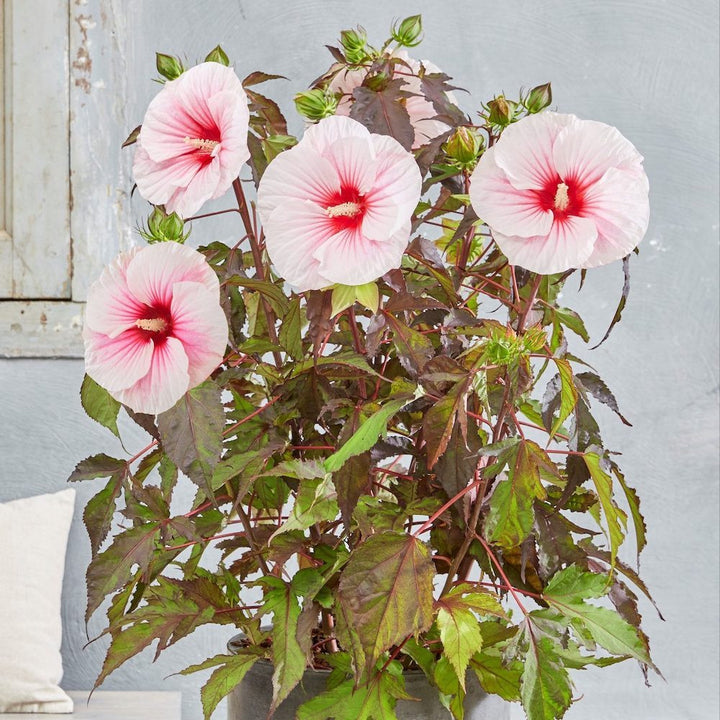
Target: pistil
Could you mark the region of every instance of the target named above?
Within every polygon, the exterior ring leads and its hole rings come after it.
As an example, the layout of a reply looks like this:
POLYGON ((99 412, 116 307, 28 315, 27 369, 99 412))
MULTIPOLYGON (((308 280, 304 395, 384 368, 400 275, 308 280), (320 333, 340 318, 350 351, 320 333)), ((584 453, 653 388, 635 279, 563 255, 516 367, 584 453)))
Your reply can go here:
POLYGON ((570 202, 568 192, 568 186, 564 182, 560 182, 557 186, 557 188, 554 199, 554 208, 559 211, 562 212, 566 211, 570 202))
POLYGON ((362 209, 361 203, 353 202, 347 202, 326 208, 326 214, 330 217, 346 217, 351 218, 361 213, 362 209))
POLYGON ((161 318, 153 318, 151 319, 138 319, 135 324, 139 328, 147 331, 161 333, 167 331, 167 322, 161 318))
POLYGON ((183 142, 203 152, 212 154, 217 146, 219 145, 219 141, 207 139, 185 137, 183 142))

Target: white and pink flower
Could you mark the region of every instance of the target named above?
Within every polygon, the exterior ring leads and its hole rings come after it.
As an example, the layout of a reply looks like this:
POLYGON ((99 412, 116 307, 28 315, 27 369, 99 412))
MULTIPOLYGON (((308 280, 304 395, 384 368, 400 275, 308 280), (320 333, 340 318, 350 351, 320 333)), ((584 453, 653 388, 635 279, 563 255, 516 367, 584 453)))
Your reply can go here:
POLYGON ((169 409, 190 389, 204 381, 222 360, 228 337, 227 321, 219 302, 219 281, 202 254, 191 248, 172 242, 163 242, 122 254, 106 269, 88 291, 84 331, 86 372, 115 398, 137 412, 156 414, 169 409))
POLYGON ((140 194, 151 203, 165 206, 168 213, 175 212, 182 217, 188 217, 197 212, 206 201, 220 196, 229 188, 249 156, 247 141, 249 114, 247 99, 240 80, 232 69, 216 62, 205 62, 187 70, 175 80, 167 82, 148 107, 137 142, 133 171, 140 194))
MULTIPOLYGON (((452 128, 437 118, 437 112, 432 103, 423 93, 422 84, 418 75, 423 67, 427 73, 441 73, 440 69, 430 61, 425 60, 421 62, 409 56, 406 51, 402 50, 392 54, 406 64, 397 64, 397 70, 402 72, 403 90, 412 94, 403 100, 415 133, 412 149, 418 148, 452 128)), ((336 74, 328 85, 328 91, 333 94, 342 93, 335 114, 346 116, 349 115, 353 100, 352 94, 357 87, 361 86, 367 75, 367 70, 363 68, 350 69, 346 68, 336 74)), ((447 94, 449 101, 455 104, 455 99, 452 93, 447 94)))
POLYGON ((470 199, 475 212, 491 228, 495 241, 511 263, 539 273, 550 274, 574 268, 591 268, 618 260, 632 251, 646 233, 649 217, 648 180, 642 166, 642 157, 631 143, 615 128, 599 122, 582 120, 573 115, 546 112, 526 117, 506 129, 498 142, 484 153, 471 178, 470 199))
POLYGON ((334 284, 357 285, 368 283, 399 266, 409 239, 412 215, 420 198, 421 175, 413 156, 391 137, 371 133, 361 124, 347 117, 333 116, 324 119, 307 129, 302 140, 294 147, 275 158, 263 175, 258 191, 258 210, 265 229, 267 251, 278 273, 299 291, 324 288, 334 284))

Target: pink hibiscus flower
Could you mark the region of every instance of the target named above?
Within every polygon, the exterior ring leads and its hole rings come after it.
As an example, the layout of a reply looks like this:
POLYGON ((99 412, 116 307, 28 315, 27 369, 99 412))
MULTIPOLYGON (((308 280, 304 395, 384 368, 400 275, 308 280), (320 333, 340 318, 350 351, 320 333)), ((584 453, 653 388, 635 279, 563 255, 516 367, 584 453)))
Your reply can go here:
POLYGON ((219 303, 219 281, 202 254, 191 248, 172 242, 163 242, 122 254, 107 268, 88 291, 84 331, 86 372, 115 398, 137 412, 156 414, 169 409, 190 389, 205 380, 222 360, 228 337, 227 321, 219 303))
POLYGON ((138 139, 133 168, 134 177, 140 194, 151 203, 165 206, 166 210, 187 217, 195 213, 207 200, 219 197, 229 188, 249 156, 247 141, 249 114, 246 95, 239 79, 232 69, 216 62, 206 62, 189 69, 173 81, 167 82, 148 107, 138 139))
MULTIPOLYGON (((405 50, 392 54, 405 62, 410 68, 398 63, 396 70, 408 74, 403 76, 403 90, 413 94, 404 101, 415 134, 412 148, 416 149, 449 130, 450 126, 436 119, 437 113, 431 101, 424 96, 420 79, 417 75, 421 69, 421 63, 427 73, 440 73, 441 69, 426 59, 421 62, 409 56, 405 50), (416 75, 409 75, 410 71, 416 75)), ((334 76, 328 86, 330 93, 343 93, 336 110, 336 114, 345 116, 349 115, 353 100, 352 92, 361 85, 367 75, 367 70, 363 68, 342 70, 334 76)), ((448 99, 455 104, 455 99, 452 93, 447 93, 448 99)))
POLYGON ((625 256, 635 248, 646 232, 649 216, 648 181, 642 166, 642 157, 631 143, 615 128, 599 122, 581 120, 573 115, 545 112, 527 117, 506 128, 498 142, 484 153, 471 178, 470 199, 477 214, 491 228, 495 241, 511 263, 542 274, 558 273, 573 268, 588 268, 610 263, 625 256))
POLYGON ((332 116, 324 119, 307 129, 300 143, 275 158, 263 175, 258 191, 258 209, 264 226, 268 253, 279 274, 298 290, 320 289, 335 284, 358 285, 370 282, 399 266, 410 235, 411 216, 420 198, 421 175, 413 156, 391 137, 372 134, 361 124, 347 117, 332 116))

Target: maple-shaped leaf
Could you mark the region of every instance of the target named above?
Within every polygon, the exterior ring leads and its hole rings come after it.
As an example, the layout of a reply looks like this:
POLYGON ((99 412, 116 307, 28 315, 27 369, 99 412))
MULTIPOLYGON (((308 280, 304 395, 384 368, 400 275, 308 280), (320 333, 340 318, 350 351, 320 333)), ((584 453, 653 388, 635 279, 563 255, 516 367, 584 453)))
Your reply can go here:
POLYGON ((220 397, 220 388, 213 381, 207 381, 188 391, 172 408, 158 416, 158 427, 160 432, 162 447, 174 464, 205 492, 209 498, 213 496, 212 485, 213 471, 220 458, 222 450, 222 434, 225 424, 225 417, 220 397))
POLYGON ((561 720, 572 701, 572 691, 569 676, 556 651, 556 645, 552 638, 546 636, 538 637, 536 631, 529 624, 527 632, 530 636, 530 640, 521 680, 521 701, 528 720, 561 720))
POLYGON ((83 512, 83 520, 90 539, 92 555, 96 555, 110 530, 116 507, 116 500, 121 494, 123 483, 123 476, 119 474, 112 477, 104 488, 91 498, 87 503, 83 512))
POLYGON ((382 135, 388 135, 394 138, 407 150, 411 149, 414 141, 415 133, 407 110, 404 102, 410 94, 403 88, 405 84, 404 79, 398 78, 387 82, 382 89, 376 90, 363 86, 357 87, 353 92, 353 102, 350 112, 350 117, 366 126, 370 132, 382 135))
POLYGON ((520 697, 521 678, 523 671, 523 664, 515 659, 504 660, 501 652, 493 648, 487 648, 474 655, 470 661, 470 667, 475 673, 483 689, 488 693, 498 695, 507 701, 518 701, 520 697))
POLYGON ((106 389, 101 386, 86 374, 83 379, 80 392, 82 405, 88 416, 111 431, 116 437, 120 437, 117 425, 117 419, 121 405, 121 403, 112 397, 106 389))
POLYGON ((356 548, 342 574, 338 591, 338 600, 350 625, 358 637, 365 657, 356 657, 355 668, 359 676, 363 661, 368 672, 372 669, 382 653, 392 646, 401 643, 406 637, 428 629, 433 622, 433 586, 434 568, 427 546, 417 538, 402 533, 388 532, 373 536, 356 548))
POLYGON ((304 530, 320 522, 334 520, 338 515, 337 492, 330 476, 326 475, 326 477, 305 479, 301 480, 288 520, 271 535, 270 541, 280 534, 294 530, 304 530))
POLYGON ((456 426, 463 430, 463 436, 467 437, 467 397, 473 377, 469 375, 464 379, 458 382, 439 400, 426 411, 423 421, 423 435, 427 446, 428 464, 428 469, 432 469, 446 449, 456 426))
POLYGON ((204 716, 204 720, 209 720, 220 701, 230 693, 242 680, 247 672, 263 655, 262 651, 257 648, 250 647, 239 650, 235 655, 217 655, 199 664, 193 665, 181 671, 180 674, 186 675, 205 670, 215 668, 210 677, 201 690, 201 699, 204 716))

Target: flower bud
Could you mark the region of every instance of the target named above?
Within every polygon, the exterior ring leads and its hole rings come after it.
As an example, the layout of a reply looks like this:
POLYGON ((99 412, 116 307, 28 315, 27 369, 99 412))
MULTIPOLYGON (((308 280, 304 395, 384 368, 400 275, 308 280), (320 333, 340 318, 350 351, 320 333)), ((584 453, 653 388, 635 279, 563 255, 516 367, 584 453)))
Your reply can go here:
POLYGON ((334 114, 337 107, 337 99, 333 96, 320 89, 313 89, 297 93, 294 99, 297 111, 303 116, 312 121, 316 121, 334 114))
POLYGON ((540 112, 551 104, 552 100, 552 92, 550 83, 546 83, 533 88, 523 102, 529 114, 534 114, 540 112))
POLYGON ((190 233, 183 234, 184 226, 184 221, 174 212, 169 215, 166 214, 161 207, 156 206, 153 210, 148 219, 147 230, 141 231, 141 235, 151 244, 157 242, 175 242, 184 243, 190 233))
POLYGON ((230 62, 228 57, 220 45, 218 45, 205 57, 205 62, 214 62, 219 63, 225 66, 229 66, 230 62))
POLYGON ((503 95, 499 95, 493 100, 487 103, 489 112, 488 119, 491 124, 503 127, 509 125, 512 121, 515 114, 517 103, 507 100, 503 95))
POLYGON ((473 128, 462 126, 457 128, 453 135, 447 141, 445 147, 445 151, 448 157, 456 161, 463 166, 468 166, 474 163, 483 145, 483 139, 473 128))
POLYGON ((180 76, 185 71, 181 63, 177 58, 161 53, 156 53, 156 67, 161 76, 171 81, 180 76))
POLYGON ((366 30, 359 26, 354 30, 347 30, 341 31, 341 43, 345 57, 350 64, 357 65, 362 63, 368 58, 366 30))
POLYGON ((403 20, 398 24, 394 23, 391 30, 392 39, 396 41, 399 45, 407 47, 413 47, 417 45, 421 42, 422 26, 422 19, 420 14, 409 17, 403 20))

